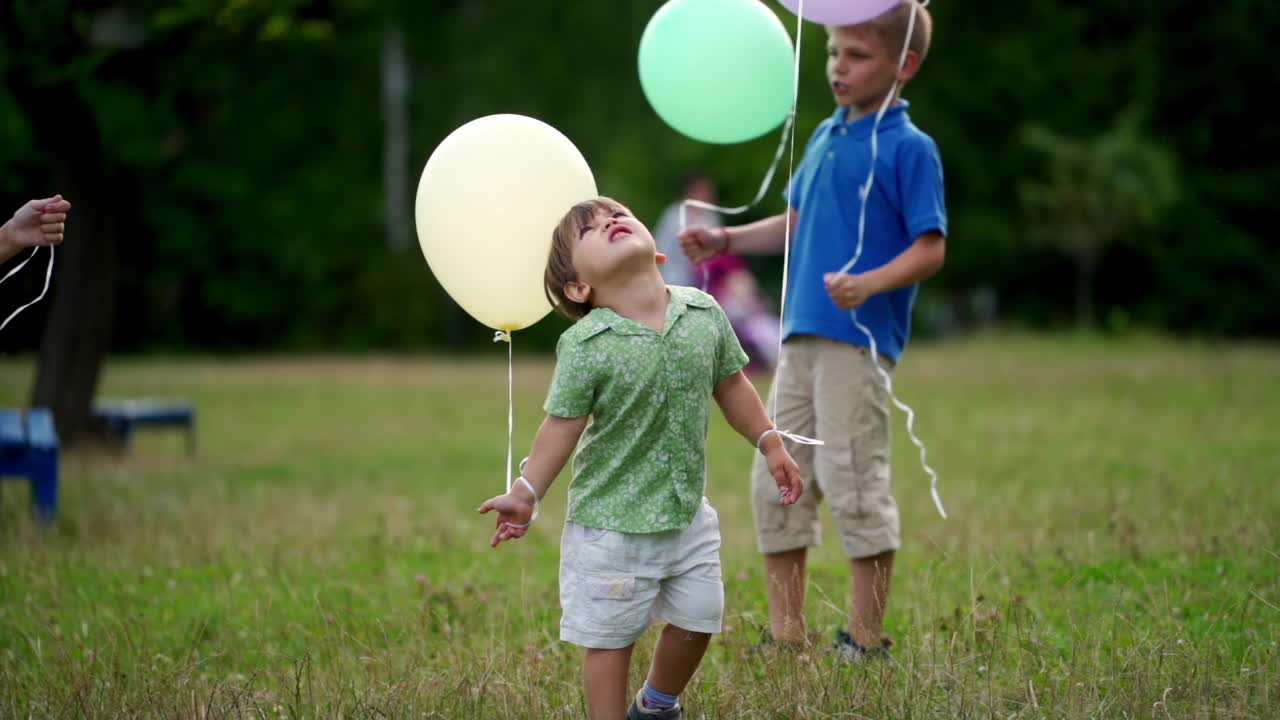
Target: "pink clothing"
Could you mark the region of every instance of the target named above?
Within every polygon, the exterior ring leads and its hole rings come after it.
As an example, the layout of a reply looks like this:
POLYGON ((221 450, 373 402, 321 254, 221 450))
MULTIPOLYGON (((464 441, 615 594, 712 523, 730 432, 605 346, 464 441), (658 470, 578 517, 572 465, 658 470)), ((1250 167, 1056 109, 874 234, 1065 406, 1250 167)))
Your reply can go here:
POLYGON ((725 289, 725 282, 734 272, 749 270, 746 263, 741 257, 730 255, 720 255, 702 263, 699 267, 706 273, 706 286, 705 291, 716 298, 718 302, 722 302, 725 289))
POLYGON ((779 332, 778 319, 761 296, 747 264, 741 257, 730 255, 719 255, 703 263, 696 268, 705 290, 720 303, 751 360, 751 366, 757 368, 771 368, 776 364, 779 332))

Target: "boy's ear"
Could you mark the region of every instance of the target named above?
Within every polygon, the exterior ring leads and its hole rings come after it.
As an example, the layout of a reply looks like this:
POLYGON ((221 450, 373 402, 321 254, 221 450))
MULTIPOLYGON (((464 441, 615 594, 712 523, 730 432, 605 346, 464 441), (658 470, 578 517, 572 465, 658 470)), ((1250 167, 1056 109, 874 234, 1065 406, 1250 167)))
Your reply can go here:
POLYGON ((913 79, 919 70, 921 63, 921 58, 918 52, 908 49, 902 69, 898 72, 898 82, 905 83, 913 79))
POLYGON ((576 281, 570 281, 564 285, 564 295, 573 302, 583 304, 587 303, 590 297, 591 289, 589 285, 576 281))
POLYGON ((668 257, 664 254, 660 252, 655 254, 656 265, 665 265, 668 261, 668 257))

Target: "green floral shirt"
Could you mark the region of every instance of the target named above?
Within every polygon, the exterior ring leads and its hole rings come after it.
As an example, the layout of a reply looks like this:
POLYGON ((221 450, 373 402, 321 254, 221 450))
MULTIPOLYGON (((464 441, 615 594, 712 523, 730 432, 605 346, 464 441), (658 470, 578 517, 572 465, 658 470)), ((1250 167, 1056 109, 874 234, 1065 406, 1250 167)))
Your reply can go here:
POLYGON ((569 489, 569 520, 582 525, 630 533, 650 533, 687 527, 702 500, 705 483, 705 451, 714 385, 746 366, 747 358, 722 310, 711 296, 692 288, 668 285, 669 300, 663 333, 604 308, 595 308, 559 338, 556 367, 544 408, 549 415, 568 418, 593 416, 577 446, 569 489))

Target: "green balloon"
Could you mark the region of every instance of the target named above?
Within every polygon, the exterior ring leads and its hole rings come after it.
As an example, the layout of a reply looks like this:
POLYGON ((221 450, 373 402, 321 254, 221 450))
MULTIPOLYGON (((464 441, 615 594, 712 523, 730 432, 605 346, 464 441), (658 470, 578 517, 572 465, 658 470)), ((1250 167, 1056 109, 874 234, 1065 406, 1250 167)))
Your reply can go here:
POLYGON ((795 58, 790 37, 777 16, 758 0, 669 0, 651 18, 641 38, 638 60, 640 79, 645 95, 658 115, 674 129, 696 140, 712 143, 735 143, 753 139, 779 126, 791 110, 793 99, 793 63, 795 58))

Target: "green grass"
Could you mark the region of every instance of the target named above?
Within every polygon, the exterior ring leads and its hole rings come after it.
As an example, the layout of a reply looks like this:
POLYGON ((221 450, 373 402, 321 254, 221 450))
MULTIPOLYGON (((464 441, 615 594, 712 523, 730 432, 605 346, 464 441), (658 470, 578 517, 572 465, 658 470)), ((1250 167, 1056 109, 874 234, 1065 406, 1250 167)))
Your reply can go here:
MULTIPOLYGON (((480 500, 501 489, 505 440, 505 367, 497 350, 486 359, 374 358, 114 360, 103 378, 103 396, 190 396, 200 408, 200 453, 189 460, 176 433, 144 433, 129 454, 72 453, 65 456, 58 522, 50 533, 32 527, 25 487, 6 481, 0 500, 0 717, 583 717, 579 650, 558 641, 557 566, 566 477, 555 486, 530 537, 492 552, 486 545, 492 522, 473 513, 480 500)), ((914 347, 895 379, 899 393, 916 408, 951 519, 936 517, 914 452, 895 413, 894 481, 904 528, 887 630, 896 640, 896 665, 841 666, 823 646, 843 615, 848 574, 831 526, 812 560, 807 617, 819 641, 803 651, 751 653, 766 621, 761 561, 755 551, 747 484, 750 448, 717 419, 711 434, 709 495, 723 519, 727 622, 683 699, 690 718, 1270 717, 1280 701, 1280 348, 1078 338, 999 337, 914 347)), ((544 358, 516 357, 517 452, 531 440, 551 367, 544 358)), ((33 371, 27 360, 0 361, 0 407, 23 403, 33 371)), ((641 681, 656 632, 642 640, 631 679, 641 681)))

